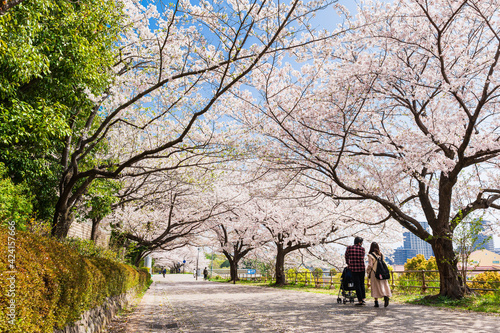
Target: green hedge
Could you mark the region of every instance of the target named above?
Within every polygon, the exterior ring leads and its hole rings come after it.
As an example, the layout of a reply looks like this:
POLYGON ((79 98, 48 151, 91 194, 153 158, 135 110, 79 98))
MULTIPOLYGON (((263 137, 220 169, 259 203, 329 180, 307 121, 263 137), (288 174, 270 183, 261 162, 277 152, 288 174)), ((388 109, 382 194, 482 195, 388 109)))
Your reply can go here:
POLYGON ((53 239, 45 238, 17 230, 15 234, 15 251, 9 251, 8 245, 9 239, 9 229, 0 227, 0 332, 34 332, 53 332, 54 327, 61 328, 68 324, 79 320, 82 313, 103 303, 105 298, 122 294, 126 291, 134 288, 138 291, 146 290, 150 283, 150 275, 143 271, 139 271, 130 266, 107 259, 92 257, 84 257, 69 247, 53 239), (10 322, 11 318, 7 315, 11 310, 9 306, 12 299, 12 288, 15 284, 15 326, 10 322), (15 254, 16 273, 10 273, 10 263, 8 254, 15 254), (10 276, 15 276, 15 283, 9 280, 10 276))

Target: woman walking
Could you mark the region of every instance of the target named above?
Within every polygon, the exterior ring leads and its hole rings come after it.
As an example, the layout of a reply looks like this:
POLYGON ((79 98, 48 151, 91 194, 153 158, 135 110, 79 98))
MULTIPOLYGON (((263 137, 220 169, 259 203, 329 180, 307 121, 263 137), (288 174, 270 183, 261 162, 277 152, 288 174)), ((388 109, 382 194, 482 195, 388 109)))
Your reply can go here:
POLYGON ((383 254, 381 252, 377 243, 372 241, 370 248, 368 256, 368 263, 367 272, 370 280, 371 288, 371 295, 375 300, 375 307, 379 307, 378 299, 384 297, 384 307, 387 307, 389 304, 389 298, 393 296, 390 289, 388 280, 380 280, 375 277, 375 273, 377 268, 377 259, 381 259, 384 260, 383 254))

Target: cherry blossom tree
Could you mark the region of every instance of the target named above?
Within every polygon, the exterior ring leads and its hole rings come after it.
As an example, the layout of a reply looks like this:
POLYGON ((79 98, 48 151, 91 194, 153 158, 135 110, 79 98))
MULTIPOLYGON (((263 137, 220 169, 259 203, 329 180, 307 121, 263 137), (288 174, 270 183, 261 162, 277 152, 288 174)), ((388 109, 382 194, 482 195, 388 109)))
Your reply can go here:
POLYGON ((356 21, 349 21, 353 29, 342 38, 308 46, 300 53, 299 61, 306 61, 299 70, 291 65, 267 66, 253 76, 254 85, 262 94, 262 98, 252 97, 250 92, 240 93, 233 103, 245 101, 247 113, 241 112, 234 116, 268 137, 265 155, 275 163, 304 172, 319 192, 338 200, 369 200, 375 202, 388 213, 386 218, 391 218, 422 239, 430 243, 435 253, 440 274, 440 295, 458 298, 463 296, 464 290, 453 249, 453 231, 468 215, 478 210, 499 209, 500 187, 498 174, 499 138, 499 113, 497 109, 499 81, 498 62, 500 55, 500 40, 498 26, 500 1, 455 1, 397 0, 392 2, 366 1, 359 9, 356 21), (433 232, 427 232, 420 223, 423 219, 429 223, 433 232))
POLYGON ((219 223, 213 230, 217 237, 222 252, 229 262, 230 268, 230 281, 235 281, 239 280, 237 272, 239 262, 251 251, 255 248, 255 244, 257 236, 250 231, 255 229, 255 225, 250 224, 240 221, 241 216, 237 215, 234 217, 228 217, 225 223, 219 223))
POLYGON ((319 196, 306 187, 294 177, 290 178, 290 175, 282 172, 268 172, 266 176, 260 177, 260 182, 251 183, 251 193, 255 207, 255 211, 252 215, 254 222, 261 225, 267 233, 275 250, 275 267, 276 285, 282 285, 286 284, 285 275, 285 262, 286 256, 295 251, 312 247, 321 244, 330 244, 337 243, 350 236, 354 230, 351 218, 343 218, 351 208, 351 203, 335 203, 329 198, 319 196))
POLYGON ((65 237, 73 220, 73 211, 93 181, 100 178, 116 178, 125 172, 133 173, 135 166, 148 159, 163 160, 165 170, 188 165, 192 157, 214 147, 209 145, 217 135, 223 136, 223 129, 216 128, 218 100, 231 88, 238 86, 247 75, 267 61, 269 55, 291 49, 298 45, 310 43, 315 36, 307 23, 314 12, 329 4, 328 0, 305 3, 295 0, 288 2, 231 0, 211 3, 204 1, 194 5, 183 0, 159 8, 148 2, 133 0, 122 0, 126 23, 120 39, 115 42, 116 62, 113 68, 109 68, 113 78, 104 94, 96 97, 88 90, 91 107, 75 110, 69 124, 72 133, 63 141, 60 157, 61 171, 59 194, 52 225, 52 234, 60 238, 65 237), (301 38, 297 38, 304 31, 309 32, 301 38))
POLYGON ((203 266, 207 265, 207 261, 203 258, 197 258, 198 254, 197 248, 193 246, 185 246, 180 248, 168 251, 157 251, 152 253, 151 255, 155 260, 155 266, 162 267, 168 267, 174 271, 179 270, 191 272, 196 267, 196 263, 197 259, 201 260, 198 265, 203 266))
POLYGON ((265 163, 254 160, 247 163, 237 171, 233 170, 231 174, 226 173, 219 183, 220 195, 225 197, 225 205, 230 213, 220 215, 211 222, 216 224, 213 229, 221 246, 220 250, 224 253, 231 265, 231 279, 237 281, 237 263, 253 250, 259 258, 269 257, 274 263, 277 285, 285 284, 285 261, 290 262, 299 250, 306 249, 305 256, 321 260, 326 263, 338 262, 342 256, 332 259, 341 247, 344 251, 348 240, 352 242, 352 236, 357 235, 383 243, 384 241, 391 242, 398 236, 393 232, 387 232, 384 225, 377 225, 366 221, 381 220, 380 213, 372 209, 373 204, 368 202, 350 202, 334 201, 318 194, 306 186, 308 179, 301 179, 300 174, 273 169, 265 163), (338 245, 334 250, 328 245, 338 245), (262 255, 267 252, 273 256, 262 255))
POLYGON ((238 281, 238 276, 237 271, 239 262, 251 251, 263 245, 269 241, 269 237, 264 233, 261 225, 254 220, 253 216, 256 207, 253 203, 247 188, 244 183, 250 181, 248 171, 233 171, 224 178, 220 179, 219 191, 226 197, 225 203, 228 213, 220 216, 210 222, 214 225, 211 229, 211 234, 215 236, 215 241, 218 245, 217 250, 223 253, 230 265, 230 280, 234 282, 238 281))
POLYGON ((208 221, 228 212, 224 201, 213 194, 210 183, 202 183, 200 173, 189 172, 181 173, 176 169, 176 172, 147 174, 146 178, 139 182, 138 188, 131 187, 125 187, 120 202, 111 215, 105 218, 106 223, 111 224, 114 230, 133 243, 136 249, 134 263, 138 264, 143 257, 156 251, 170 251, 197 243, 196 237, 204 232, 209 228, 208 221), (191 179, 196 175, 200 178, 198 183, 191 179))

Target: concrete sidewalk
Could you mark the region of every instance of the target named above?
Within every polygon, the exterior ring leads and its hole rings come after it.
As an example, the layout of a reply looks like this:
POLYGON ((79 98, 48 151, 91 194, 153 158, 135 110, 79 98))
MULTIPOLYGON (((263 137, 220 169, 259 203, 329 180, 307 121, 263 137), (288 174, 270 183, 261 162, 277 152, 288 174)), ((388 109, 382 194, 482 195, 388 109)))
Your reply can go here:
POLYGON ((373 301, 368 301, 366 307, 358 307, 351 304, 337 304, 336 296, 259 287, 210 282, 194 279, 192 275, 167 275, 166 278, 154 275, 154 283, 145 295, 136 310, 127 320, 126 333, 165 332, 203 333, 236 332, 247 333, 254 332, 305 332, 349 332, 353 331, 374 332, 488 332, 500 332, 500 317, 438 309, 429 307, 401 304, 390 304, 388 308, 373 308, 373 301))

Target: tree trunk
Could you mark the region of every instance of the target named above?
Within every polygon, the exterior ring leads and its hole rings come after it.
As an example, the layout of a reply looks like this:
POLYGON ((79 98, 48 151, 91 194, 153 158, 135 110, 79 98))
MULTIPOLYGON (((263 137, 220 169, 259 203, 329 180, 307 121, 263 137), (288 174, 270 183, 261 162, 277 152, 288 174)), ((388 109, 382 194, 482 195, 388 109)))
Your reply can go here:
POLYGON ((231 281, 233 281, 234 282, 239 280, 237 272, 238 266, 238 262, 235 260, 231 260, 229 261, 230 265, 230 273, 231 281))
POLYGON ((96 242, 97 238, 97 233, 99 225, 101 220, 97 218, 93 218, 95 219, 92 219, 92 224, 91 235, 90 239, 95 242, 96 242))
POLYGON ((95 176, 87 177, 79 187, 75 189, 76 180, 74 176, 72 176, 72 171, 68 171, 67 173, 63 173, 63 178, 59 185, 59 198, 56 205, 52 226, 52 235, 60 239, 65 238, 74 219, 73 209, 81 199, 81 197, 86 191, 88 187, 95 178, 95 176))
POLYGON ((275 286, 282 286, 286 284, 285 272, 284 270, 285 254, 286 254, 283 248, 283 244, 277 244, 277 252, 275 268, 276 280, 275 286))
POLYGON ((144 254, 147 252, 144 250, 142 250, 138 252, 134 258, 134 262, 133 265, 138 268, 139 268, 142 258, 143 260, 144 254))
POLYGON ((230 281, 235 282, 239 280, 237 273, 237 270, 239 258, 238 259, 236 255, 234 256, 233 256, 228 252, 225 250, 223 250, 223 253, 227 259, 230 265, 230 281))
POLYGON ((459 299, 463 297, 464 293, 463 285, 461 279, 457 265, 457 259, 453 247, 453 243, 450 237, 439 237, 434 239, 431 243, 435 255, 440 277, 440 291, 439 295, 448 297, 452 299, 459 299))
POLYGON ((73 217, 69 209, 62 203, 62 199, 60 198, 56 206, 56 210, 53 218, 51 234, 55 237, 61 239, 66 238, 73 219, 73 217))

